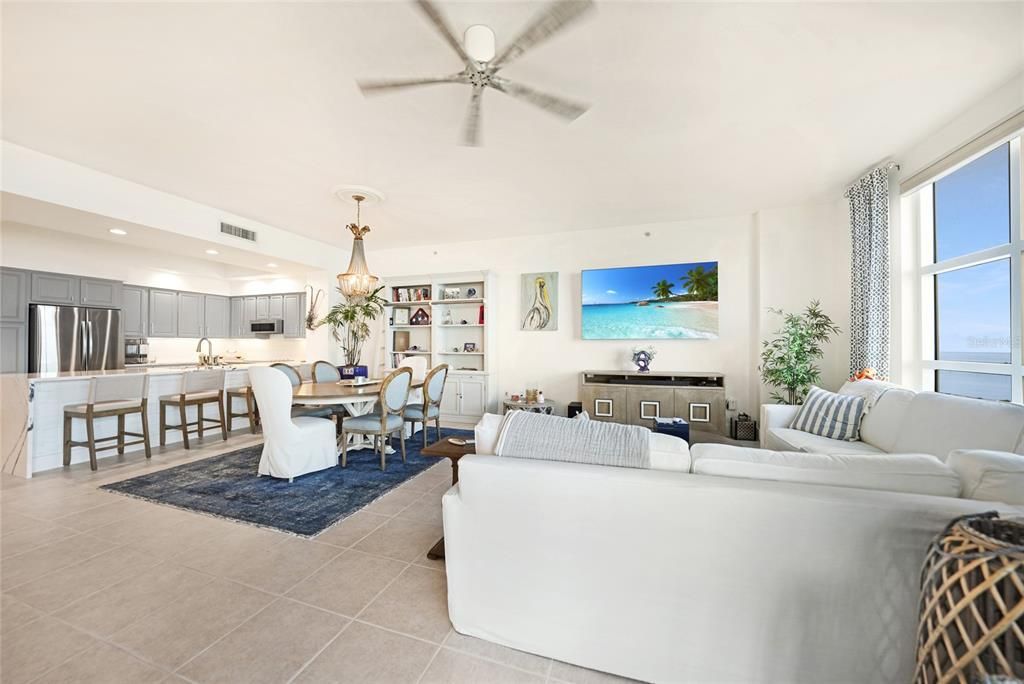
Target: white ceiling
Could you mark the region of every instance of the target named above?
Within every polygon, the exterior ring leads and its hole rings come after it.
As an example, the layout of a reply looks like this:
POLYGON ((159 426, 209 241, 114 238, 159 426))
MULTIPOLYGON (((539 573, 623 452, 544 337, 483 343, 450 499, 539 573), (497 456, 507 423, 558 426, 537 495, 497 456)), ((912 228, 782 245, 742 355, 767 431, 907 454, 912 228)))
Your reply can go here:
MULTIPOLYGON (((510 78, 592 103, 592 109, 571 125, 491 90, 484 99, 483 149, 456 145, 469 92, 464 86, 436 86, 364 100, 353 78, 432 75, 456 72, 460 64, 416 10, 406 3, 3 3, 3 137, 9 141, 296 232, 344 245, 351 208, 329 195, 336 183, 360 183, 382 189, 389 201, 363 215, 373 227, 370 248, 733 214, 840 195, 842 187, 869 164, 898 153, 1024 68, 1024 3, 715 4, 602 2, 590 18, 527 55, 503 72, 510 78)), ((490 24, 502 46, 539 7, 540 3, 441 3, 458 33, 471 23, 490 24)))

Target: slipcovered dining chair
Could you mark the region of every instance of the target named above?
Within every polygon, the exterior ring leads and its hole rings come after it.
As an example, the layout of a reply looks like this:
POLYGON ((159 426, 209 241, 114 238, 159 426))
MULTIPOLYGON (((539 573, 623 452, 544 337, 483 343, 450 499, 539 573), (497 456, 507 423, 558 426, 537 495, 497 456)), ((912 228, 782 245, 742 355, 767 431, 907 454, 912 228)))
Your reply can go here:
MULTIPOLYGON (((427 374, 428 370, 428 362, 426 357, 422 356, 408 356, 401 361, 400 367, 406 367, 412 370, 412 382, 423 381, 427 374)), ((422 388, 415 388, 410 391, 409 403, 412 404, 422 403, 423 399, 422 388)))
POLYGON ((264 444, 258 468, 258 476, 267 475, 277 478, 286 478, 291 482, 295 477, 337 466, 337 446, 334 423, 328 419, 310 416, 293 417, 291 413, 291 385, 288 378, 278 370, 270 367, 256 367, 249 370, 249 377, 254 394, 261 410, 261 421, 264 437, 264 444))
POLYGON ((386 455, 387 443, 394 432, 400 433, 402 460, 406 462, 406 453, 403 412, 408 402, 412 373, 409 368, 401 367, 389 374, 381 383, 379 394, 379 405, 377 412, 350 418, 343 423, 341 431, 342 455, 342 467, 347 467, 347 433, 375 435, 375 447, 379 447, 381 470, 386 470, 386 455))
MULTIPOLYGON (((302 404, 293 404, 291 411, 293 416, 303 416, 330 417, 335 414, 334 407, 314 406, 302 404)), ((300 386, 303 382, 302 377, 297 368, 285 363, 274 363, 269 367, 283 373, 287 378, 292 388, 300 386)), ((290 390, 288 395, 291 396, 290 390)))
POLYGON ((413 430, 417 422, 422 423, 423 431, 423 446, 427 445, 427 430, 429 421, 433 419, 435 423, 437 441, 441 440, 440 421, 440 405, 449 369, 449 364, 440 364, 431 370, 424 379, 422 403, 415 404, 409 403, 406 407, 404 413, 404 420, 413 424, 413 430))

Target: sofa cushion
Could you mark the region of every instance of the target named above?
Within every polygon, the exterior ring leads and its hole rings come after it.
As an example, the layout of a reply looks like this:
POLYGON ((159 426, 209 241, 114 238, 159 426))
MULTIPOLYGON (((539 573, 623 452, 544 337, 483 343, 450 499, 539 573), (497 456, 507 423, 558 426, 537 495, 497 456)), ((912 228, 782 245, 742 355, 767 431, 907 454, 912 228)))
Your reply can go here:
POLYGON ((884 453, 881 449, 861 441, 841 441, 815 435, 791 428, 769 428, 765 433, 764 447, 768 449, 780 451, 798 451, 814 453, 859 454, 869 454, 884 453))
POLYGON ((860 434, 861 440, 886 452, 891 452, 902 429, 904 419, 910 403, 916 393, 911 390, 886 382, 874 380, 861 380, 854 382, 848 382, 839 390, 839 394, 864 396, 866 400, 865 413, 861 421, 860 434))
POLYGON ((892 450, 907 453, 930 453, 944 461, 950 452, 957 449, 975 449, 1005 451, 1021 453, 1021 436, 1024 429, 1024 406, 1008 403, 966 398, 929 392, 922 392, 915 395, 910 403, 899 435, 892 450))
POLYGON ((961 480, 963 498, 1012 504, 1024 504, 1024 456, 1015 453, 981 450, 955 450, 949 454, 946 464, 958 474, 961 480))
POLYGON ((713 444, 697 444, 691 448, 691 472, 696 474, 813 484, 953 497, 959 496, 961 487, 960 480, 955 472, 932 455, 924 454, 831 454, 777 451, 713 444))
POLYGON ((854 441, 859 439, 860 423, 866 401, 862 396, 845 396, 815 387, 811 387, 804 404, 789 427, 813 434, 837 440, 854 441))

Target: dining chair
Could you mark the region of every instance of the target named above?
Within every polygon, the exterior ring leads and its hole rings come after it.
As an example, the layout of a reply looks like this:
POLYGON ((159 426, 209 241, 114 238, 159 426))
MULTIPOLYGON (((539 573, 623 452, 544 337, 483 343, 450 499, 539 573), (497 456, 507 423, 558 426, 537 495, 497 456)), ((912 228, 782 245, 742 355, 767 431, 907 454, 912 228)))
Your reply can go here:
POLYGON ((250 369, 249 374, 252 389, 261 408, 261 423, 263 427, 264 443, 258 468, 258 475, 267 475, 277 478, 286 478, 291 482, 294 477, 336 466, 338 461, 334 423, 326 418, 307 416, 291 416, 291 385, 287 377, 276 369, 256 367, 250 369))
POLYGON ((160 446, 166 446, 166 432, 170 429, 181 429, 184 449, 190 449, 189 432, 196 432, 199 439, 203 438, 206 423, 213 423, 221 428, 222 439, 226 441, 228 437, 224 400, 225 370, 215 370, 193 371, 182 373, 178 393, 161 396, 159 400, 160 414, 160 446), (204 407, 209 404, 217 404, 220 419, 204 417, 204 407), (168 424, 166 412, 168 408, 177 409, 179 416, 179 425, 168 424), (190 405, 196 408, 196 419, 193 423, 187 420, 187 409, 190 405))
POLYGON ((414 431, 416 422, 422 423, 423 445, 427 444, 428 423, 432 418, 435 422, 436 434, 438 442, 441 438, 440 421, 440 405, 449 369, 449 364, 440 364, 429 371, 423 382, 423 401, 417 404, 409 403, 406 407, 403 415, 406 422, 412 423, 414 431))
POLYGON ((319 360, 313 364, 311 374, 314 382, 337 382, 341 380, 341 373, 335 365, 327 361, 319 360))
MULTIPOLYGON (((336 413, 333 407, 325 406, 315 406, 299 404, 293 404, 291 410, 293 416, 302 416, 331 417, 336 413)), ((274 363, 269 366, 284 374, 288 379, 293 389, 303 384, 303 379, 297 368, 285 363, 274 363)))
POLYGON ((97 470, 97 452, 116 448, 119 455, 123 455, 126 446, 143 443, 146 459, 151 458, 147 409, 149 377, 146 373, 91 378, 89 385, 87 404, 66 406, 64 410, 63 466, 70 466, 72 447, 87 447, 89 451, 90 469, 97 470), (99 438, 95 436, 94 419, 117 416, 117 432, 114 436, 99 438), (85 420, 87 438, 85 442, 73 440, 72 429, 75 418, 85 420), (136 413, 141 414, 141 433, 125 431, 126 416, 136 413), (137 441, 125 442, 125 436, 139 437, 137 441), (116 444, 104 446, 98 444, 115 440, 116 444))
MULTIPOLYGON (((422 356, 408 356, 401 361, 399 367, 409 367, 412 371, 412 382, 423 381, 428 371, 428 361, 426 357, 422 356)), ((415 388, 411 390, 409 400, 410 404, 422 403, 423 399, 423 393, 421 388, 415 388)))
POLYGON ((408 402, 412 375, 411 369, 402 367, 397 369, 383 379, 379 392, 379 405, 377 412, 350 418, 344 422, 341 433, 342 451, 342 467, 347 467, 347 433, 370 435, 375 436, 375 448, 379 448, 381 469, 386 470, 386 455, 387 443, 394 432, 400 433, 402 460, 406 462, 406 451, 403 412, 408 402))

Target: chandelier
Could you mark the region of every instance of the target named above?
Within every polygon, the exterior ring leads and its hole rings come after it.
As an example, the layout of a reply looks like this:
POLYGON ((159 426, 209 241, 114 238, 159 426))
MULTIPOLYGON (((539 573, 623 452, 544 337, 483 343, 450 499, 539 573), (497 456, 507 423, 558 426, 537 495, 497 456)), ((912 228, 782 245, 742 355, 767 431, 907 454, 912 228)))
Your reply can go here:
POLYGON ((350 262, 346 272, 337 275, 340 291, 348 298, 365 298, 376 289, 379 278, 370 273, 365 258, 363 236, 371 231, 369 226, 360 226, 361 218, 360 212, 361 202, 367 198, 363 195, 356 194, 351 197, 356 203, 357 214, 356 223, 349 223, 346 227, 354 236, 350 262))

